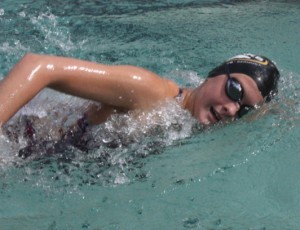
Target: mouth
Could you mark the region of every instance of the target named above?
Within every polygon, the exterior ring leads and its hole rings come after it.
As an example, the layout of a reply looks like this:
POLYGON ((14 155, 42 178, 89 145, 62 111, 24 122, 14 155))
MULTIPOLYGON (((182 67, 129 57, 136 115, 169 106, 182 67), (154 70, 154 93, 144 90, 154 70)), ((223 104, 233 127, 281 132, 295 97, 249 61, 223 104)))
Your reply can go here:
POLYGON ((221 117, 212 106, 210 109, 211 114, 212 114, 216 121, 220 121, 221 119, 221 117))

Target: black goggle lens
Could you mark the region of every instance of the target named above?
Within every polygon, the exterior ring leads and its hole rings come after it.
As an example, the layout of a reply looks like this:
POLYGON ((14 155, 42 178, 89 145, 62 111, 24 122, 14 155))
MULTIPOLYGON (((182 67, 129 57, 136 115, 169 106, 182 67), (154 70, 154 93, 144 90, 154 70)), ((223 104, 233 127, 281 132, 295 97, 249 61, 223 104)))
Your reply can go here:
POLYGON ((240 107, 239 111, 237 113, 238 117, 241 117, 245 115, 251 110, 254 108, 253 106, 243 105, 240 103, 243 97, 243 89, 241 85, 238 80, 232 77, 228 74, 228 79, 227 79, 225 91, 227 95, 232 101, 237 102, 239 103, 240 107))
POLYGON ((228 78, 226 85, 226 93, 227 95, 232 101, 239 102, 242 100, 243 94, 243 89, 240 83, 235 78, 229 77, 228 78))

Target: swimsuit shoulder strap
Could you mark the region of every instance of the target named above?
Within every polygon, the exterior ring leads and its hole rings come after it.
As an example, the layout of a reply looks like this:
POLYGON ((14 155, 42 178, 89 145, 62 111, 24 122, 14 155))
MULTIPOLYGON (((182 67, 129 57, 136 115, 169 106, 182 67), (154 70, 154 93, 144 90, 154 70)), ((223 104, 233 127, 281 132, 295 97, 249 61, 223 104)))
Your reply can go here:
POLYGON ((179 88, 178 91, 178 93, 175 97, 175 99, 180 99, 181 98, 183 93, 183 89, 181 88, 179 88))

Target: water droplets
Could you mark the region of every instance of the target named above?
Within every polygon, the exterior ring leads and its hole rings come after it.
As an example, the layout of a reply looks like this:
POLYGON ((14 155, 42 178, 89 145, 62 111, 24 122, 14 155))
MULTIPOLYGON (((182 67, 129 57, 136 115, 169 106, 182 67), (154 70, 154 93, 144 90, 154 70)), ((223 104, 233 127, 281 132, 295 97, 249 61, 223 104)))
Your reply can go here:
POLYGON ((49 13, 41 13, 36 17, 31 17, 30 20, 34 27, 41 33, 42 33, 45 38, 44 43, 44 44, 48 44, 45 48, 47 49, 54 46, 59 49, 65 52, 76 49, 76 47, 71 40, 71 36, 68 28, 65 27, 58 24, 58 22, 57 18, 54 14, 47 12, 49 13))
POLYGON ((19 13, 19 16, 23 18, 27 17, 26 16, 26 12, 23 11, 19 13))
POLYGON ((61 184, 78 184, 76 175, 81 174, 82 182, 89 185, 98 184, 110 184, 114 185, 128 183, 134 180, 145 180, 149 179, 149 173, 143 171, 141 159, 153 154, 158 154, 164 151, 165 147, 171 144, 176 140, 190 136, 192 132, 192 127, 195 121, 174 101, 167 101, 151 111, 133 111, 126 114, 115 114, 104 124, 88 128, 86 133, 80 135, 80 141, 85 141, 84 148, 79 149, 60 138, 60 129, 67 130, 73 125, 83 112, 79 107, 83 105, 84 100, 75 100, 71 97, 63 96, 46 90, 20 111, 9 123, 9 131, 16 135, 17 141, 9 140, 5 134, 0 137, 0 144, 4 153, 1 154, 2 160, 7 159, 2 165, 8 165, 7 160, 12 163, 21 162, 21 165, 27 162, 16 156, 21 150, 32 151, 27 159, 34 159, 37 163, 30 166, 30 175, 24 175, 24 179, 36 181, 36 186, 41 186, 45 188, 50 184, 56 183, 61 184), (24 134, 26 127, 25 122, 29 118, 33 123, 35 144, 31 146, 24 134), (57 105, 64 103, 65 110, 58 109, 57 105), (40 166, 46 160, 48 165, 41 170, 40 166), (6 155, 13 156, 13 158, 5 158, 6 155), (45 172, 51 168, 52 172, 45 172), (41 174, 37 172, 47 170, 41 174))
POLYGON ((131 77, 135 80, 142 80, 141 76, 140 76, 135 75, 131 77))

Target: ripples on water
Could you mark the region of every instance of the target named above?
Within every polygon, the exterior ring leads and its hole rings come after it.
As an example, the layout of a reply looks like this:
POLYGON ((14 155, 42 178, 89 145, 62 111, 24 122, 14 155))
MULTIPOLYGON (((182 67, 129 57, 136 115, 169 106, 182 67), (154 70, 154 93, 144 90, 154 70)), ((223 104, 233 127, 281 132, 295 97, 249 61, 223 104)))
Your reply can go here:
MULTIPOLYGON (((136 180, 142 180, 148 176, 142 169, 145 163, 144 159, 150 155, 162 153, 166 147, 198 133, 201 128, 196 125, 194 121, 187 112, 183 111, 174 102, 169 102, 147 114, 137 114, 116 115, 102 125, 90 128, 85 134, 74 142, 64 142, 58 139, 60 127, 66 129, 78 119, 85 110, 89 102, 82 100, 56 94, 50 91, 46 91, 40 95, 18 113, 10 123, 11 131, 14 135, 13 139, 3 132, 0 137, 1 155, 0 165, 2 177, 16 177, 18 181, 31 180, 45 186, 49 186, 57 183, 61 185, 99 184, 104 185, 121 184, 136 180), (32 119, 33 116, 38 118, 34 126, 35 132, 35 145, 30 149, 31 153, 23 159, 17 155, 29 146, 29 139, 24 137, 26 118, 32 119), (10 171, 10 166, 20 168, 13 176, 5 172, 10 171), (58 105, 65 108, 63 112, 57 109, 58 105), (70 118, 64 120, 66 116, 70 118)), ((0 51, 5 59, 0 63, 2 78, 4 72, 8 72, 10 67, 26 52, 31 51, 33 46, 37 50, 43 50, 47 52, 65 55, 85 49, 88 40, 82 39, 74 45, 69 29, 59 23, 59 18, 49 11, 34 16, 27 13, 25 8, 19 12, 18 20, 7 19, 4 9, 0 10, 0 20, 10 28, 14 28, 14 34, 20 33, 19 28, 13 24, 22 19, 24 27, 33 28, 28 31, 29 40, 20 40, 14 39, 7 41, 1 40, 0 51)), ((283 72, 281 87, 278 103, 272 103, 269 112, 275 116, 273 123, 269 126, 282 126, 292 128, 299 121, 299 97, 297 93, 299 84, 296 74, 283 72)), ((174 71, 169 74, 174 76, 186 86, 196 86, 199 82, 199 77, 191 71, 174 71)), ((282 131, 278 135, 272 136, 273 140, 268 140, 266 136, 260 140, 262 148, 267 146, 283 135, 282 131)), ((92 60, 97 58, 90 54, 85 54, 92 60)), ((224 170, 226 167, 215 170, 212 174, 224 170)), ((163 63, 171 60, 163 59, 163 63)))

